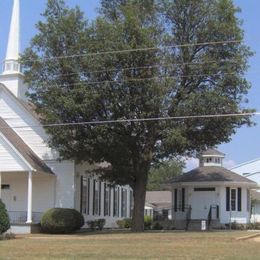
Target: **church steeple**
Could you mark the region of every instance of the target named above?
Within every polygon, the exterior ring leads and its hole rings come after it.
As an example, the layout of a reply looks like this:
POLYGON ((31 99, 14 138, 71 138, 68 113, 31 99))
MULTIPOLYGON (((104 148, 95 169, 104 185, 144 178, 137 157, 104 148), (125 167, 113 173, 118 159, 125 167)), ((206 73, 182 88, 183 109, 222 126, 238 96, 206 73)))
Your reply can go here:
POLYGON ((3 63, 3 72, 0 76, 0 83, 4 84, 7 89, 15 96, 20 99, 26 100, 27 98, 25 94, 28 88, 26 84, 24 84, 24 77, 21 72, 21 68, 19 63, 20 43, 20 0, 13 0, 13 7, 8 42, 6 54, 6 57, 3 63))
POLYGON ((4 61, 3 74, 8 74, 19 73, 20 71, 20 65, 18 61, 19 60, 20 44, 20 4, 19 0, 14 0, 12 15, 9 34, 6 56, 6 57, 4 61))

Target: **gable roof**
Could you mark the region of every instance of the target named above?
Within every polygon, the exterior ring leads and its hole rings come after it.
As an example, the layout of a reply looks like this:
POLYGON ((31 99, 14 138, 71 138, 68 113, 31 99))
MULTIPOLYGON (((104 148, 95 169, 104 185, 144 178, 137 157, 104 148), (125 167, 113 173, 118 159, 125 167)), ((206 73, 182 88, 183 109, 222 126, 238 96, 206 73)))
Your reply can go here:
POLYGON ((249 161, 244 162, 235 166, 230 169, 231 170, 239 168, 243 166, 247 165, 260 161, 260 157, 249 161))
POLYGON ((179 176, 172 181, 173 183, 188 182, 239 182, 243 183, 256 184, 255 182, 250 180, 247 178, 233 172, 223 167, 217 166, 203 166, 205 167, 200 167, 190 171, 180 176, 179 176))
POLYGON ((1 116, 0 118, 0 131, 3 135, 15 148, 31 166, 33 169, 40 173, 54 174, 50 168, 35 154, 32 150, 16 133, 5 121, 1 116))

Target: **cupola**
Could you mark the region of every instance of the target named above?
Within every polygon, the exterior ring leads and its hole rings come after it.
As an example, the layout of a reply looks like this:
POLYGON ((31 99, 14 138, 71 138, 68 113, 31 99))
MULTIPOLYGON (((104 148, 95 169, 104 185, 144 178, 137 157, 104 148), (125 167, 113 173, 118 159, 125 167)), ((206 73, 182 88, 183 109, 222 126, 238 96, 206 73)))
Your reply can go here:
POLYGON ((223 166, 223 159, 225 158, 225 154, 220 152, 214 148, 208 148, 208 149, 201 153, 199 157, 200 163, 200 167, 211 166, 223 166))

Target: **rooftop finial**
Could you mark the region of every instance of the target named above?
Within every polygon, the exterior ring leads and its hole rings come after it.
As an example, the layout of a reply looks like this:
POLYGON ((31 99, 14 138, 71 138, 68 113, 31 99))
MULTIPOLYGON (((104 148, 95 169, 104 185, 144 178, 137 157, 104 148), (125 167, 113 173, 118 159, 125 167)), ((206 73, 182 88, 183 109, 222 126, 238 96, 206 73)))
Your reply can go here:
POLYGON ((18 62, 19 58, 20 46, 20 4, 19 0, 14 0, 13 7, 12 15, 9 34, 8 43, 5 61, 4 62, 3 74, 8 74, 19 73, 20 71, 20 65, 18 62))

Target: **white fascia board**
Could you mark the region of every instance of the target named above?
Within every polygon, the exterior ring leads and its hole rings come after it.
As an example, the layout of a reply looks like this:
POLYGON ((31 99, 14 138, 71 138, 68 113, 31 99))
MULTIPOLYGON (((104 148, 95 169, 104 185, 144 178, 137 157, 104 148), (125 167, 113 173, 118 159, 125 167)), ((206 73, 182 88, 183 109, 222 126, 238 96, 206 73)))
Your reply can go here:
POLYGON ((0 138, 2 138, 7 144, 19 157, 25 164, 25 165, 29 168, 25 170, 32 171, 36 171, 28 162, 22 155, 9 141, 1 132, 0 134, 0 138))

